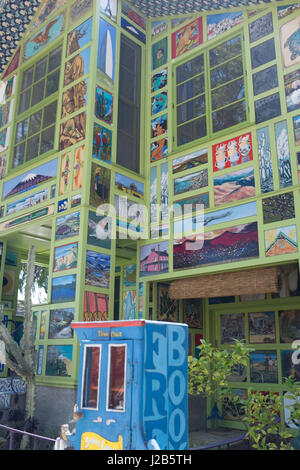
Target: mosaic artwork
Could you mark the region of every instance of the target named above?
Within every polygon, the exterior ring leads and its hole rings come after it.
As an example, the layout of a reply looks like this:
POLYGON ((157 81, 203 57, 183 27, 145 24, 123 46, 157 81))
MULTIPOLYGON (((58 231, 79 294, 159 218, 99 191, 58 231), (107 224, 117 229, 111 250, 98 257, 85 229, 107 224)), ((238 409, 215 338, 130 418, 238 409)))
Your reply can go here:
POLYGON ((167 31, 168 25, 168 21, 166 20, 158 20, 156 21, 152 21, 151 26, 151 33, 152 37, 158 36, 166 31, 167 31))
POLYGON ((93 5, 93 0, 77 0, 72 4, 72 8, 70 8, 69 17, 69 26, 74 23, 78 21, 79 21, 79 19, 83 17, 90 11, 92 11, 93 5))
POLYGON ((237 11, 237 12, 228 13, 224 13, 213 15, 207 15, 207 38, 208 40, 212 39, 220 34, 221 34, 239 24, 243 21, 243 16, 242 12, 237 11))
POLYGON ((213 169, 216 173, 216 171, 221 170, 235 166, 244 163, 251 161, 253 159, 252 144, 252 138, 251 133, 247 133, 249 134, 242 135, 223 142, 219 144, 213 145, 213 169))
POLYGON ((172 59, 173 59, 187 52, 201 44, 203 41, 203 21, 202 17, 200 17, 180 29, 172 34, 172 59))
POLYGON ((282 58, 284 67, 287 68, 300 62, 299 38, 300 32, 299 21, 298 17, 291 20, 280 26, 280 37, 282 58))
POLYGON ((187 324, 188 324, 189 328, 195 328, 202 329, 203 327, 203 312, 202 299, 188 299, 183 301, 183 322, 187 324))
POLYGON ((108 255, 89 250, 87 250, 86 255, 85 281, 86 285, 97 287, 105 288, 109 288, 110 282, 110 265, 111 259, 110 255, 108 255))
POLYGON ((100 18, 99 33, 99 42, 98 49, 97 66, 100 74, 100 78, 103 78, 104 82, 111 85, 114 80, 115 72, 115 64, 116 42, 116 29, 102 18, 100 18))
POLYGON ((290 219, 295 217, 294 198, 293 193, 286 193, 267 198, 262 200, 263 218, 264 224, 271 223, 283 220, 290 219))
POLYGON ((155 92, 163 88, 167 85, 168 77, 168 69, 164 69, 152 75, 152 92, 155 92))
POLYGON ((161 165, 160 187, 161 199, 160 206, 161 214, 161 218, 163 222, 165 220, 169 221, 169 192, 168 171, 168 163, 165 163, 161 165))
POLYGON ((84 145, 80 147, 78 147, 75 151, 74 163, 73 170, 73 181, 72 190, 77 190, 82 188, 83 182, 83 173, 84 163, 85 147, 84 145))
POLYGON ((45 376, 72 377, 72 367, 73 345, 52 345, 47 347, 46 367, 45 376))
POLYGON ((140 249, 140 276, 144 276, 163 273, 168 272, 169 268, 169 244, 167 240, 163 242, 157 243, 149 245, 142 246, 140 249))
POLYGON ((146 42, 146 35, 131 23, 122 17, 121 20, 121 27, 125 30, 130 34, 140 41, 145 44, 146 42))
POLYGON ((173 204, 179 207, 180 211, 180 213, 184 213, 186 215, 193 213, 199 210, 199 206, 204 208, 205 209, 209 208, 209 193, 204 193, 199 195, 198 195, 188 198, 180 200, 175 200, 177 201, 173 204))
POLYGON ((111 225, 112 223, 110 218, 105 216, 99 216, 93 211, 89 211, 88 222, 88 226, 87 243, 90 245, 96 246, 107 249, 111 249, 111 239, 110 241, 111 225))
POLYGON ((131 196, 133 196, 139 198, 143 198, 144 194, 144 184, 138 181, 128 177, 119 173, 115 173, 115 189, 120 190, 118 191, 123 191, 131 196))
POLYGON ((250 353, 250 378, 251 382, 258 383, 278 383, 278 365, 277 352, 271 350, 269 351, 258 351, 250 353))
POLYGON ((64 308, 58 309, 50 310, 50 315, 49 328, 48 339, 66 339, 73 338, 73 330, 70 325, 73 320, 74 322, 75 312, 75 308, 64 308))
POLYGON ((208 184, 208 170, 201 170, 201 171, 177 178, 174 181, 174 195, 178 195, 186 192, 191 191, 197 190, 207 186, 208 184))
MULTIPOLYGON (((77 80, 87 74, 88 74, 90 66, 90 48, 88 47, 82 51, 78 54, 67 61, 65 66, 64 83, 64 88, 70 84, 74 81, 77 80)), ((84 96, 86 92, 84 89, 84 96)))
POLYGON ((254 313, 249 313, 248 319, 249 323, 249 344, 276 343, 275 316, 275 312, 256 312, 254 313))
POLYGON ((55 236, 55 240, 61 240, 67 238, 73 237, 79 235, 80 221, 80 212, 73 212, 73 213, 60 217, 57 218, 55 236))
POLYGON ((6 215, 10 215, 16 213, 25 209, 28 209, 47 200, 48 196, 48 188, 21 199, 19 199, 15 202, 8 204, 7 205, 6 215))
MULTIPOLYGON (((165 158, 168 154, 168 138, 166 137, 156 141, 151 144, 151 162, 154 162, 163 158, 165 158)), ((162 134, 164 133, 163 129, 159 128, 156 132, 162 134)))
POLYGON ((282 227, 265 231, 265 253, 267 257, 293 253, 297 252, 298 250, 296 227, 297 226, 294 225, 286 227, 282 227))
POLYGON ((84 291, 84 306, 83 321, 105 321, 108 319, 109 303, 109 296, 105 294, 84 291))
POLYGON ((210 264, 239 261, 249 258, 255 258, 259 256, 258 235, 257 222, 216 230, 198 235, 194 235, 180 239, 174 240, 173 251, 173 257, 174 269, 186 269, 199 266, 206 264, 210 264))
POLYGON ((134 287, 136 284, 136 264, 131 264, 133 265, 128 265, 124 267, 123 276, 123 285, 126 287, 134 287))
POLYGON ((102 204, 105 204, 109 202, 110 190, 110 171, 106 168, 100 166, 92 162, 91 182, 90 195, 90 204, 95 207, 97 207, 102 204))
POLYGON ((300 115, 293 117, 294 134, 295 140, 295 145, 298 146, 300 145, 300 115))
POLYGON ((105 15, 113 21, 116 21, 118 8, 118 4, 117 0, 101 0, 99 1, 100 5, 100 13, 101 13, 105 15))
POLYGON ((173 173, 177 173, 183 171, 196 167, 200 165, 208 163, 208 151, 207 149, 204 149, 197 151, 187 155, 177 158, 172 161, 172 169, 173 173))
POLYGON ((300 379, 300 365, 293 362, 296 362, 292 360, 292 355, 293 355, 295 351, 293 350, 286 350, 281 352, 282 374, 283 382, 285 377, 287 380, 287 378, 292 377, 294 380, 299 381, 300 379))
POLYGON ((151 138, 153 138, 161 135, 167 132, 168 130, 168 123, 167 114, 165 114, 156 118, 151 121, 151 138))
POLYGON ((300 310, 288 310, 284 311, 279 311, 279 325, 280 343, 291 343, 296 340, 300 340, 300 310))
POLYGON ((289 112, 297 109, 300 108, 300 70, 297 70, 293 72, 284 76, 284 82, 286 98, 287 111, 289 112))
POLYGON ((34 188, 39 186, 44 183, 48 182, 57 177, 57 166, 58 162, 57 158, 36 167, 31 170, 11 179, 3 184, 2 198, 5 199, 16 194, 28 191, 34 188))
POLYGON ((151 104, 152 114, 153 115, 163 111, 167 109, 168 103, 167 92, 161 92, 163 93, 159 93, 154 96, 153 96, 151 104))
POLYGON ((166 37, 152 45, 152 70, 162 66, 167 63, 168 59, 168 38, 166 37))
POLYGON ((93 139, 93 146, 92 157, 109 163, 111 162, 112 142, 112 131, 94 122, 93 139))
POLYGON ((26 32, 26 34, 28 34, 38 27, 47 20, 47 18, 64 5, 64 0, 47 0, 39 9, 38 13, 34 20, 31 24, 29 28, 26 32))
POLYGON ((169 284, 157 283, 157 320, 160 321, 174 322, 178 322, 179 310, 179 305, 178 301, 170 298, 168 292, 169 288, 169 284))
POLYGON ((36 34, 29 40, 25 43, 24 48, 24 60, 28 59, 32 57, 39 52, 45 47, 47 46, 55 39, 64 31, 64 25, 65 19, 63 14, 59 15, 53 19, 36 34))
MULTIPOLYGON (((242 219, 246 217, 252 217, 257 216, 257 205, 255 201, 250 203, 242 204, 225 209, 212 212, 205 212, 203 216, 203 214, 174 221, 174 236, 179 237, 181 233, 191 233, 189 232, 198 233, 196 230, 202 227, 206 227, 212 225, 216 225, 227 222, 231 222, 235 220, 242 219)), ((183 213, 186 215, 186 212, 183 213)))
POLYGON ((245 169, 234 172, 228 173, 222 176, 214 178, 214 193, 215 205, 219 205, 255 196, 255 190, 254 171, 253 166, 245 169))
POLYGON ((80 142, 85 139, 86 127, 86 112, 82 112, 62 123, 60 127, 60 151, 70 146, 80 142))
POLYGON ((52 278, 52 286, 51 299, 51 303, 58 303, 71 302, 75 300, 76 282, 76 275, 68 275, 64 276, 52 278))
POLYGON ((221 344, 229 344, 234 343, 234 340, 241 340, 239 341, 245 340, 245 314, 241 313, 235 314, 224 314, 220 315, 220 336, 221 344))
POLYGON ((89 19, 77 27, 68 34, 67 38, 67 42, 66 57, 67 57, 75 52, 80 49, 91 41, 92 37, 92 26, 93 22, 91 17, 89 19))
POLYGON ((128 5, 124 2, 122 0, 122 11, 121 9, 122 14, 126 16, 137 25, 143 29, 146 30, 146 23, 145 19, 134 10, 128 5))
POLYGON ((77 267, 78 253, 78 242, 54 248, 54 264, 53 271, 55 272, 75 268, 77 267))
POLYGON ((290 158, 289 142, 288 137, 287 125, 286 120, 275 124, 275 130, 277 150, 278 164, 279 177, 280 183, 280 188, 284 188, 292 185, 292 174, 290 158))
POLYGON ((257 130, 258 151, 259 165, 260 176, 261 188, 261 192, 264 193, 270 192, 274 190, 273 175, 272 161, 271 154, 270 140, 269 127, 257 130))
POLYGON ((8 127, 6 128, 1 130, 0 133, 0 152, 4 151, 8 149, 10 132, 10 127, 8 127))
POLYGON ((126 320, 131 320, 135 319, 136 313, 136 291, 134 290, 132 291, 127 291, 123 293, 123 318, 126 320))
POLYGON ((0 82, 0 104, 3 104, 13 96, 15 92, 16 80, 16 76, 14 76, 5 82, 0 82))
POLYGON ((109 124, 112 124, 113 120, 113 98, 112 94, 102 88, 98 86, 96 87, 95 108, 95 116, 96 118, 105 122, 109 124))
POLYGON ((60 185, 59 194, 62 195, 68 192, 70 184, 71 163, 71 153, 66 154, 62 155, 61 166, 61 170, 60 185))
POLYGON ((157 169, 158 168, 154 167, 150 169, 150 222, 153 223, 157 222, 157 169))

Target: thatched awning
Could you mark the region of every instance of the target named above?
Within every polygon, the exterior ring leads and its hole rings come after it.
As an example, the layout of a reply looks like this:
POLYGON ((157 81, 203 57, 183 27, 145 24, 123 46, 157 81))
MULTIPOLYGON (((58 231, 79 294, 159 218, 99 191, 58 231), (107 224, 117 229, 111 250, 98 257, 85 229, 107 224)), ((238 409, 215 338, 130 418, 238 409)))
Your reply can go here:
POLYGON ((280 267, 267 267, 269 268, 252 269, 234 272, 224 272, 219 274, 198 276, 193 278, 179 279, 172 282, 169 289, 169 295, 171 299, 190 299, 229 296, 271 293, 278 293, 280 290, 280 267))

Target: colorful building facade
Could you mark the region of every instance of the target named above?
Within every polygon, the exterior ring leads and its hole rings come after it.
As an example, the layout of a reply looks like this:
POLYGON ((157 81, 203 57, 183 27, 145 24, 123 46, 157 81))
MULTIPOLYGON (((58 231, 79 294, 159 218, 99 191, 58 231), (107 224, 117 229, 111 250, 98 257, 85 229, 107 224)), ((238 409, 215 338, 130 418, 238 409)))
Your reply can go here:
MULTIPOLYGON (((0 91, 0 222, 2 298, 4 321, 22 322, 17 300, 19 270, 31 245, 36 245, 38 263, 49 267, 48 302, 33 307, 36 330, 38 411, 42 416, 47 398, 55 391, 57 408, 65 403, 63 414, 72 414, 78 380, 79 346, 71 326, 72 322, 140 319, 183 322, 189 325, 189 354, 197 356, 197 347, 203 338, 221 348, 229 348, 234 338, 242 339, 254 349, 248 367, 232 377, 237 393, 246 393, 248 388, 284 393, 283 379, 291 374, 300 378, 299 366, 292 362, 293 342, 300 339, 299 235, 300 231, 300 104, 299 3, 270 2, 194 12, 173 11, 165 16, 153 17, 148 4, 139 9, 125 1, 75 0, 50 2, 46 0, 34 16, 11 62, 3 73, 0 91), (271 269, 265 280, 274 276, 273 288, 254 282, 255 275, 265 268, 271 269), (235 272, 241 275, 227 290, 216 276, 223 274, 229 281, 235 272), (264 364, 266 355, 272 359, 272 370, 264 364)), ((235 419, 224 412, 224 424, 236 427, 235 419)), ((2 365, 0 371, 2 377, 7 377, 8 370, 2 365)), ((59 412, 59 425, 65 420, 59 412)))

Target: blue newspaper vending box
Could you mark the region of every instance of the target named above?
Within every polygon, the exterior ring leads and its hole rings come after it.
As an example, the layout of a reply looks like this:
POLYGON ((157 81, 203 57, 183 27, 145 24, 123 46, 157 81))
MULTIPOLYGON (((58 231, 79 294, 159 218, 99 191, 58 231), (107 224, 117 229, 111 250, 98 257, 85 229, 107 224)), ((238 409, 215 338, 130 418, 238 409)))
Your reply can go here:
POLYGON ((80 352, 77 417, 75 434, 67 433, 68 444, 78 450, 145 450, 150 449, 173 450, 183 450, 188 448, 188 418, 187 361, 188 328, 185 324, 148 321, 144 320, 133 320, 129 321, 95 322, 72 323, 80 343, 80 352))

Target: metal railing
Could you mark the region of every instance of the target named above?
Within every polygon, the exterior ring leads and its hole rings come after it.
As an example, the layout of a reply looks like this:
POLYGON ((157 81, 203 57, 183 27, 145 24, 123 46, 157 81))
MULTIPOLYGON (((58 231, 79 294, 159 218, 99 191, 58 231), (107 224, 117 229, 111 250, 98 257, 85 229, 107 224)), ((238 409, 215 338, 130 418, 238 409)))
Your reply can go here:
POLYGON ((47 442, 53 443, 53 447, 56 441, 55 439, 49 438, 35 434, 20 430, 16 429, 3 425, 0 424, 0 429, 3 429, 9 432, 9 446, 8 450, 14 450, 14 435, 17 434, 26 435, 33 438, 35 443, 38 440, 49 441, 47 442))
POLYGON ((243 443, 244 446, 247 447, 247 442, 244 440, 248 438, 247 437, 246 434, 243 434, 230 439, 224 440, 198 447, 192 448, 189 450, 200 450, 219 449, 225 446, 229 451, 233 444, 243 443))

